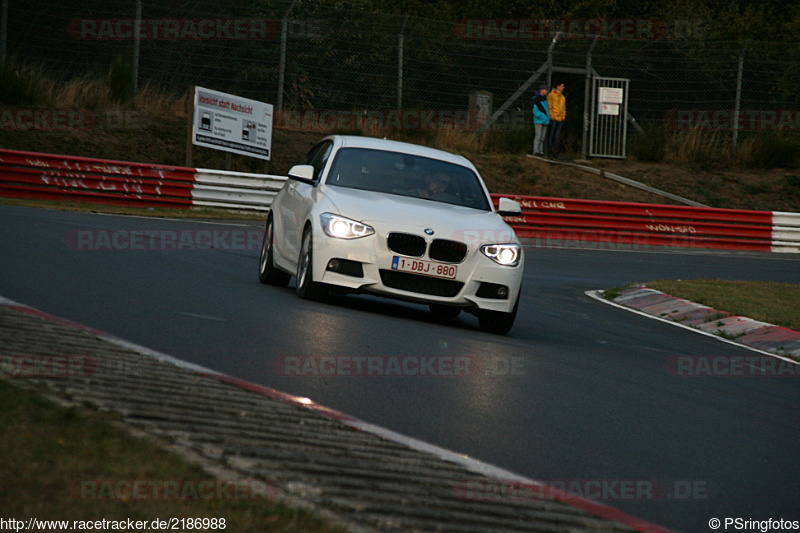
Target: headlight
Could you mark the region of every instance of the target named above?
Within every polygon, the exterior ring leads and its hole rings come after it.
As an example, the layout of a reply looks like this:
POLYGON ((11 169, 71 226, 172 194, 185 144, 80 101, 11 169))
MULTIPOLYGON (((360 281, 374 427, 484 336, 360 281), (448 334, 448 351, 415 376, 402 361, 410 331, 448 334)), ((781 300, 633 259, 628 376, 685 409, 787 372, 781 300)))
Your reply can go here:
POLYGON ((519 264, 520 256, 520 246, 517 244, 497 244, 493 245, 485 245, 481 247, 481 252, 488 257, 499 264, 505 266, 516 266, 519 264))
POLYGON ((330 237, 345 239, 354 239, 364 237, 373 234, 374 230, 371 226, 343 217, 329 213, 325 213, 320 216, 322 227, 326 235, 330 237))

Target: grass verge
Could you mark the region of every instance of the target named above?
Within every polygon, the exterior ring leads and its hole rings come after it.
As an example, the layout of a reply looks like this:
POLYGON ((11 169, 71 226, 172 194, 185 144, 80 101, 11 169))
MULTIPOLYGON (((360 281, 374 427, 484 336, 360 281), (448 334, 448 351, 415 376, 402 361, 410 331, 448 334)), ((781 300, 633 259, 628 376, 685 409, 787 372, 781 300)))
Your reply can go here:
POLYGON ((738 281, 707 279, 697 280, 659 280, 647 283, 648 287, 719 310, 788 328, 800 332, 800 284, 769 282, 738 281))
POLYGON ((144 439, 133 437, 108 422, 114 418, 87 410, 59 406, 30 390, 19 388, 0 379, 0 456, 4 458, 0 476, 0 498, 6 518, 75 521, 118 520, 151 521, 175 518, 225 519, 226 527, 217 531, 333 532, 342 530, 303 510, 292 509, 280 503, 254 496, 255 492, 241 491, 238 496, 217 498, 119 498, 117 488, 138 480, 150 488, 161 482, 179 482, 183 488, 201 488, 213 478, 196 466, 144 439))

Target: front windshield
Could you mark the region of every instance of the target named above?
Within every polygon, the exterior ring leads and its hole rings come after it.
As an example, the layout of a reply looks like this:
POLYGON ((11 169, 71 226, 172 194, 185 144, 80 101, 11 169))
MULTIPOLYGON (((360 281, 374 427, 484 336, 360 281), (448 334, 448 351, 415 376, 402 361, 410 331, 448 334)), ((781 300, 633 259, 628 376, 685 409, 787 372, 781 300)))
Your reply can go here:
POLYGON ((389 151, 359 148, 342 148, 337 154, 326 182, 329 185, 386 193, 467 207, 487 211, 492 209, 477 175, 469 168, 459 165, 425 157, 389 151))

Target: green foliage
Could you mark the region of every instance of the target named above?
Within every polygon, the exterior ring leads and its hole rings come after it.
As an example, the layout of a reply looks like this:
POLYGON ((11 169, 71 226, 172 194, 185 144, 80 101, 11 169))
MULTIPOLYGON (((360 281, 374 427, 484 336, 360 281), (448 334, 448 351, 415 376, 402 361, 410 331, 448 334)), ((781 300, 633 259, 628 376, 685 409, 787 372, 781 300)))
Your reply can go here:
POLYGON ((356 9, 381 13, 390 13, 450 21, 493 18, 510 19, 615 19, 648 18, 666 21, 704 21, 711 38, 728 40, 747 39, 791 42, 800 39, 800 12, 795 1, 775 0, 768 2, 761 0, 740 0, 733 2, 722 2, 718 0, 701 0, 670 2, 651 0, 588 0, 568 3, 551 0, 536 2, 517 0, 464 0, 458 3, 447 0, 323 0, 324 5, 348 9, 356 9))
POLYGON ((786 135, 774 134, 770 134, 761 137, 755 142, 746 155, 744 159, 745 166, 752 168, 762 168, 766 169, 777 168, 796 168, 800 160, 800 142, 786 135))
POLYGON ((641 134, 637 134, 632 137, 629 143, 629 150, 631 154, 641 161, 648 162, 663 162, 666 156, 668 140, 665 132, 661 129, 649 127, 641 134))
POLYGON ((727 143, 726 139, 714 133, 707 134, 697 131, 692 131, 683 143, 683 152, 685 159, 693 168, 705 171, 730 166, 731 162, 730 146, 727 143))
POLYGON ((721 166, 726 160, 725 156, 718 150, 711 146, 701 146, 694 148, 687 153, 688 161, 693 168, 699 169, 704 171, 708 171, 718 166, 721 166))
POLYGON ((117 55, 111 67, 108 77, 108 83, 111 93, 112 98, 116 101, 122 103, 131 100, 134 94, 133 79, 133 72, 132 67, 121 55, 117 55))
POLYGON ((625 288, 623 287, 616 286, 603 291, 602 294, 603 298, 607 300, 612 301, 621 295, 621 291, 625 288))
POLYGON ((11 105, 34 105, 40 103, 43 99, 44 89, 41 76, 38 76, 32 72, 16 66, 10 63, 0 63, 0 103, 11 105))

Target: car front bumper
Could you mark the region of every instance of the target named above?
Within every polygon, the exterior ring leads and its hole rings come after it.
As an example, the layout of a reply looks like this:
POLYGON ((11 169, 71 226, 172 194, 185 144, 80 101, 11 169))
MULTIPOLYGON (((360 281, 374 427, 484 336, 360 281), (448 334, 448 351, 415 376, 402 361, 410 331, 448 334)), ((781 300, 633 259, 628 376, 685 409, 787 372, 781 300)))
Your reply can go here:
MULTIPOLYGON (((511 312, 518 295, 522 279, 524 259, 521 255, 519 265, 513 267, 500 265, 484 255, 480 250, 480 246, 470 245, 464 260, 458 263, 433 262, 457 266, 457 272, 454 280, 398 271, 391 267, 395 256, 432 261, 426 252, 422 257, 405 256, 392 251, 387 243, 388 231, 376 229, 376 233, 369 236, 350 240, 327 237, 318 227, 313 250, 313 269, 315 281, 360 292, 367 292, 419 303, 446 305, 503 312, 511 312)), ((425 238, 428 245, 431 239, 425 238)))

